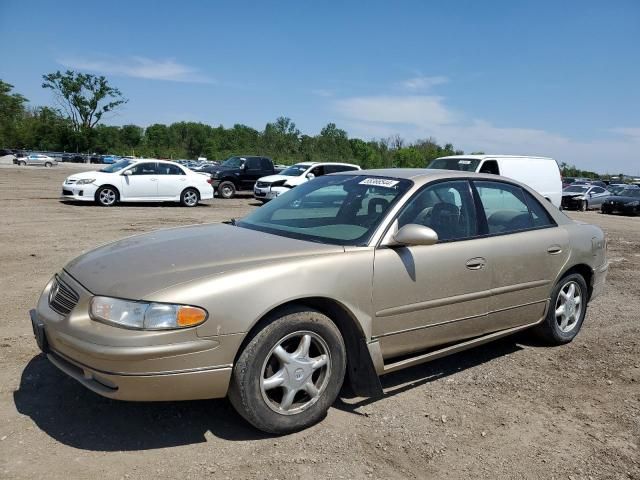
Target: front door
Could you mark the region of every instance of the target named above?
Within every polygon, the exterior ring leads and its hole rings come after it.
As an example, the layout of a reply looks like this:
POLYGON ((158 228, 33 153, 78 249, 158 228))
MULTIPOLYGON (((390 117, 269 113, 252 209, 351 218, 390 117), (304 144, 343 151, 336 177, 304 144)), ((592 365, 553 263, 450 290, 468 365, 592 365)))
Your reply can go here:
POLYGON ((141 162, 135 164, 127 170, 132 172, 130 175, 121 175, 121 198, 124 200, 133 200, 138 199, 143 200, 157 197, 158 193, 158 181, 157 166, 156 162, 141 162))
POLYGON ((430 227, 438 233, 439 243, 430 246, 382 247, 376 249, 374 264, 373 299, 374 310, 373 337, 379 340, 383 357, 390 358, 426 349, 430 347, 480 335, 488 331, 487 316, 491 286, 492 264, 487 260, 492 247, 488 239, 477 238, 478 226, 470 184, 466 179, 430 184, 417 193, 398 216, 398 227, 408 224, 420 224, 430 227))

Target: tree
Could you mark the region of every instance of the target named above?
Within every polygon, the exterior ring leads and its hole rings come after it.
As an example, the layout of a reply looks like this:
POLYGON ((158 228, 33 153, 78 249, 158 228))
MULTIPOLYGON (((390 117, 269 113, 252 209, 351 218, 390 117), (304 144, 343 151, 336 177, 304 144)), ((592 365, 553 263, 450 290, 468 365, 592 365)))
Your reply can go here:
POLYGON ((42 87, 52 90, 58 102, 71 121, 75 131, 88 134, 103 117, 107 113, 112 112, 128 101, 117 88, 110 86, 105 76, 97 76, 67 70, 65 73, 57 72, 44 75, 42 87))
POLYGON ((28 99, 17 93, 12 93, 13 85, 4 82, 0 79, 0 146, 17 146, 19 125, 25 114, 25 105, 28 99))

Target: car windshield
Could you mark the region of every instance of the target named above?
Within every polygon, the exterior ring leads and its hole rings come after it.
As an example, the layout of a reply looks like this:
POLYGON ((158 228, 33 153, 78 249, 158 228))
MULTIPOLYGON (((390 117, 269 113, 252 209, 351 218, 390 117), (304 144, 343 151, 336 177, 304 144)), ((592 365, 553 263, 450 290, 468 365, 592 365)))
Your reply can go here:
POLYGON ((133 163, 131 160, 127 159, 123 160, 121 160, 104 168, 99 171, 103 172, 108 173, 113 173, 121 170, 125 168, 133 163))
POLYGON ((287 176, 299 176, 303 174, 309 167, 309 165, 296 164, 289 167, 279 173, 280 175, 287 176))
POLYGON ((375 177, 363 175, 337 175, 319 177, 276 198, 237 222, 238 226, 287 237, 335 245, 366 245, 389 209, 413 184, 410 180, 385 177, 375 177))
POLYGON ((427 168, 432 169, 440 169, 451 170, 466 171, 475 172, 480 162, 479 159, 451 158, 440 158, 432 161, 427 168))
POLYGON ((564 192, 573 193, 584 193, 590 188, 587 186, 581 186, 573 185, 568 187, 567 187, 563 190, 564 192))
POLYGON ((229 159, 225 160, 222 164, 223 167, 232 168, 238 168, 245 163, 245 158, 241 157, 230 157, 229 159))

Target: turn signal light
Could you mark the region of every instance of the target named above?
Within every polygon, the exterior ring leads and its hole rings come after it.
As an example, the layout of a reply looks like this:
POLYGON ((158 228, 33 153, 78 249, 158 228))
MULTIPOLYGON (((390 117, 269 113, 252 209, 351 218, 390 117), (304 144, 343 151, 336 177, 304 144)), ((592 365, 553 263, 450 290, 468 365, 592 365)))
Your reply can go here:
POLYGON ((177 321, 177 326, 182 327, 194 326, 199 324, 203 322, 206 318, 206 312, 200 308, 189 306, 181 306, 178 310, 176 319, 177 321))

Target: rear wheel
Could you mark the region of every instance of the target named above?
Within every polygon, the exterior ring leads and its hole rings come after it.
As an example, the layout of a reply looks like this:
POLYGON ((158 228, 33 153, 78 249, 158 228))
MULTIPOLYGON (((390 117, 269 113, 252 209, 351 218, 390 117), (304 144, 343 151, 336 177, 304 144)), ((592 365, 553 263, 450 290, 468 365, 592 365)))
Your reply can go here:
POLYGON ((25 166, 27 165, 25 161, 19 161, 18 164, 20 166, 25 166))
POLYGON ((229 398, 235 409, 250 423, 257 428, 268 433, 281 434, 297 431, 309 427, 322 419, 337 397, 344 379, 346 367, 346 353, 343 339, 336 325, 327 317, 320 312, 301 308, 285 313, 256 333, 243 350, 234 366, 229 392, 229 398))
POLYGON ((198 205, 199 199, 199 195, 197 189, 189 188, 184 190, 181 194, 180 202, 182 206, 189 207, 194 207, 198 205))
POLYGON ((45 165, 46 168, 51 168, 52 166, 53 165, 49 162, 46 162, 45 165))
POLYGON ((99 189, 96 193, 95 199, 98 204, 102 206, 108 207, 112 206, 116 204, 119 198, 118 192, 115 187, 109 186, 104 186, 99 189))
POLYGON ((579 332, 585 317, 587 305, 588 289, 584 278, 579 274, 572 274, 562 278, 556 285, 552 293, 550 306, 544 321, 536 327, 536 332, 539 336, 550 344, 559 345, 571 342, 579 332))
POLYGON ((224 181, 219 184, 218 188, 218 192, 220 197, 225 199, 229 199, 234 197, 236 192, 236 188, 233 182, 228 181, 224 181))

